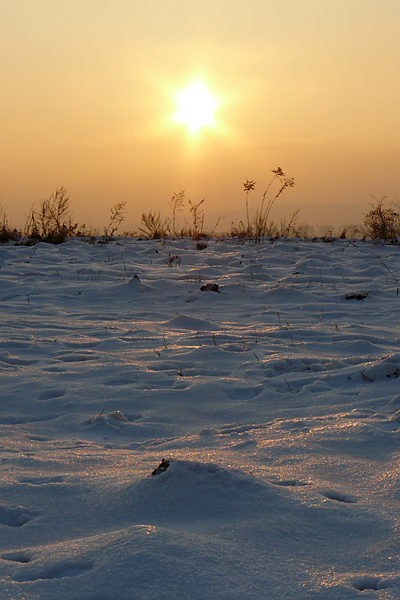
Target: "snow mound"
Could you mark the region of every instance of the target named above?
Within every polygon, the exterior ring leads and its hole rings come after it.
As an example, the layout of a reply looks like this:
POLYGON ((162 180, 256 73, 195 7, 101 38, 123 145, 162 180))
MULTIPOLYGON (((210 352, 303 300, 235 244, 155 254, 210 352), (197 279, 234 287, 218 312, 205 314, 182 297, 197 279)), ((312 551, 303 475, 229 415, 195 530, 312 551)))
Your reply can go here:
POLYGON ((215 331, 219 329, 218 325, 212 322, 207 320, 189 316, 185 315, 178 315, 178 316, 170 320, 165 323, 168 327, 174 328, 185 329, 193 331, 215 331))
POLYGON ((386 357, 379 361, 373 362, 375 363, 368 367, 362 372, 363 378, 371 382, 377 381, 381 381, 387 378, 392 379, 397 379, 400 375, 400 354, 393 354, 393 355, 386 357))
POLYGON ((112 411, 105 415, 101 414, 93 417, 84 421, 81 426, 91 429, 97 429, 105 426, 118 427, 122 423, 128 423, 129 421, 124 414, 120 410, 112 411))
POLYGON ((146 513, 139 515, 141 519, 156 518, 155 522, 186 519, 226 519, 265 514, 282 503, 282 498, 286 492, 243 472, 211 463, 170 459, 170 465, 165 471, 129 486, 125 491, 126 497, 134 501, 134 511, 140 510, 146 513))

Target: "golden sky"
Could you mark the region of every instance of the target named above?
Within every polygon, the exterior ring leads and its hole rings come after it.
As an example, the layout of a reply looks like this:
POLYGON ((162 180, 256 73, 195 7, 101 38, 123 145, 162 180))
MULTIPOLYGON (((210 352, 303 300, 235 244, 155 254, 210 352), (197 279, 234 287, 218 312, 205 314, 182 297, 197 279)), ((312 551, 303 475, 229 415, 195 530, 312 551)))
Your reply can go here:
POLYGON ((111 206, 117 202, 127 202, 127 223, 138 223, 142 211, 157 210, 167 215, 169 195, 182 189, 195 201, 205 198, 204 209, 210 220, 220 214, 228 230, 232 219, 244 218, 243 182, 250 178, 258 183, 250 198, 251 207, 256 207, 275 167, 279 166, 297 182, 282 198, 274 211, 304 207, 302 217, 312 223, 361 221, 372 195, 397 201, 400 188, 400 37, 400 0, 200 0, 155 0, 151 3, 134 0, 1 0, 0 5, 0 116, 0 201, 14 224, 22 224, 32 202, 48 197, 56 187, 65 186, 69 191, 75 219, 97 227, 106 224, 111 206), (176 118, 178 96, 194 84, 202 84, 216 103, 212 121, 195 131, 176 118))

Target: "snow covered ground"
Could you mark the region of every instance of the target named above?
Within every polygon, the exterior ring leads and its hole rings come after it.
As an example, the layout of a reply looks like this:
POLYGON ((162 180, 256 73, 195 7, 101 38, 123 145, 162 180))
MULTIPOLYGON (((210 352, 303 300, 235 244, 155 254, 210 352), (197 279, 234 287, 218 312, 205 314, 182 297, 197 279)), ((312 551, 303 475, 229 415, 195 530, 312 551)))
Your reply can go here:
POLYGON ((400 599, 400 483, 399 474, 400 432, 400 249, 396 246, 342 240, 329 243, 285 239, 262 245, 242 245, 229 241, 210 241, 204 249, 191 240, 167 241, 127 240, 95 245, 76 239, 61 245, 0 246, 0 598, 7 600, 269 600, 400 599), (163 458, 170 463, 166 471, 151 475, 163 458))

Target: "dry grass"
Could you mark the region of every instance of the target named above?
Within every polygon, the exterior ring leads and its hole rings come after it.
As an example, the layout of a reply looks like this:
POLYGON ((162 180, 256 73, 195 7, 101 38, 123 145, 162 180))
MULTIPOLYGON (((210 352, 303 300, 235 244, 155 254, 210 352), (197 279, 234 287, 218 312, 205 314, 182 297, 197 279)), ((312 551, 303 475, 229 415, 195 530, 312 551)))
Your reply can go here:
POLYGON ((41 241, 56 244, 65 242, 68 237, 74 235, 79 224, 72 222, 72 214, 70 208, 70 198, 65 187, 57 188, 49 198, 40 202, 38 207, 33 206, 29 214, 23 233, 23 238, 27 241, 36 242, 41 241))
POLYGON ((371 204, 372 208, 364 217, 364 232, 366 236, 372 239, 391 240, 398 238, 400 235, 400 206, 393 203, 389 207, 384 206, 386 198, 385 196, 378 200, 374 197, 375 204, 371 204))
MULTIPOLYGON (((109 242, 117 232, 126 217, 126 202, 117 203, 111 208, 110 219, 101 236, 96 232, 74 222, 70 206, 70 197, 65 187, 56 189, 50 197, 33 205, 22 232, 10 226, 5 209, 0 204, 0 243, 14 242, 28 244, 33 244, 41 241, 56 244, 62 243, 70 237, 80 237, 89 238, 94 242, 109 242)), ((293 212, 288 219, 281 219, 279 225, 271 219, 271 211, 275 203, 288 188, 294 187, 294 179, 287 177, 280 167, 271 171, 273 175, 261 197, 260 204, 251 217, 250 202, 250 194, 256 190, 256 180, 246 180, 243 185, 245 194, 245 219, 231 225, 230 233, 220 233, 219 237, 229 237, 245 242, 259 243, 262 239, 271 237, 308 238, 311 227, 306 223, 298 223, 299 209, 293 212)), ((138 232, 125 232, 123 236, 137 237, 141 235, 154 239, 170 237, 179 238, 189 237, 198 241, 206 237, 214 237, 220 217, 212 229, 205 228, 205 198, 196 202, 188 198, 186 203, 185 190, 171 195, 168 204, 171 216, 165 218, 153 211, 143 212, 138 232)), ((342 239, 354 238, 361 234, 366 238, 377 240, 394 240, 400 237, 400 205, 393 203, 385 206, 386 196, 379 199, 373 198, 370 211, 364 216, 364 224, 362 228, 352 226, 342 229, 338 237, 342 239)))

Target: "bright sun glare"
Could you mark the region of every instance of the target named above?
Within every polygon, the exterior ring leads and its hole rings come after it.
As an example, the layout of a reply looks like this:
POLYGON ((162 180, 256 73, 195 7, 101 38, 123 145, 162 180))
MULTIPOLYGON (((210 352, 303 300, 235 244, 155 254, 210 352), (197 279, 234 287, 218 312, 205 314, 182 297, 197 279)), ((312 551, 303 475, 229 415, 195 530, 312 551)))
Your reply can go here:
POLYGON ((214 113, 218 103, 202 84, 195 84, 177 96, 177 102, 178 109, 176 115, 176 119, 187 126, 191 131, 198 131, 203 127, 213 125, 215 120, 214 113))

